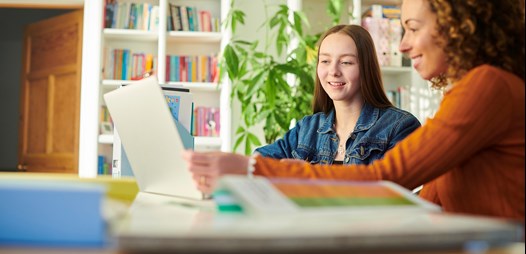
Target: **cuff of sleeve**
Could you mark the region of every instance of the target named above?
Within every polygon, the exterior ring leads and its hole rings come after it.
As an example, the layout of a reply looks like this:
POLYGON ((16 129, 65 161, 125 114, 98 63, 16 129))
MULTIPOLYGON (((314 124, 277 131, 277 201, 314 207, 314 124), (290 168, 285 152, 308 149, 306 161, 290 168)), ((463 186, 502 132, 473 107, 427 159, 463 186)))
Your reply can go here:
POLYGON ((253 176, 255 169, 255 165, 257 161, 256 160, 257 157, 260 156, 260 153, 256 152, 254 154, 250 156, 248 163, 247 172, 247 177, 249 178, 253 178, 253 176))

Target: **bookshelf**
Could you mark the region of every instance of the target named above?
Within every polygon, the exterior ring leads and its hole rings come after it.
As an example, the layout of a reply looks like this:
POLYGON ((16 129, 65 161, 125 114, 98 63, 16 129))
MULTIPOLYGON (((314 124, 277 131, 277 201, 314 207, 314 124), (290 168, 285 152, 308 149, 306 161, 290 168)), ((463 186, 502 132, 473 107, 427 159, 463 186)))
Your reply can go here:
MULTIPOLYGON (((81 106, 81 111, 85 112, 81 122, 86 133, 81 136, 80 149, 83 154, 79 160, 79 176, 96 176, 98 167, 93 163, 99 155, 103 155, 110 164, 114 148, 121 147, 119 139, 108 133, 102 133, 100 129, 104 104, 103 95, 118 88, 123 84, 133 84, 132 75, 141 75, 135 66, 126 70, 131 73, 126 75, 108 66, 116 66, 114 61, 121 58, 115 56, 115 49, 129 50, 130 58, 134 53, 152 56, 154 73, 161 84, 176 85, 189 89, 193 96, 195 107, 211 107, 218 108, 220 112, 220 131, 218 137, 195 137, 195 150, 218 150, 229 151, 231 146, 230 135, 231 116, 230 107, 230 89, 229 84, 221 84, 214 80, 198 77, 202 80, 173 80, 167 67, 166 57, 174 55, 187 56, 217 56, 228 40, 230 35, 228 31, 221 31, 220 20, 224 19, 230 6, 230 0, 116 0, 128 10, 140 5, 145 12, 137 11, 145 16, 134 16, 143 27, 126 28, 126 22, 131 27, 131 23, 121 20, 119 26, 115 20, 113 26, 107 25, 106 6, 107 0, 95 0, 85 4, 85 17, 100 18, 101 22, 94 22, 90 19, 91 25, 85 26, 85 35, 89 30, 92 38, 88 43, 96 43, 84 46, 85 52, 100 52, 91 54, 84 54, 83 61, 93 63, 89 65, 83 64, 83 73, 87 74, 82 83, 84 91, 82 100, 86 103, 81 106), (200 11, 206 12, 212 20, 201 24, 211 23, 210 27, 197 27, 198 20, 195 24, 194 31, 173 31, 170 9, 172 5, 188 7, 200 16, 200 11), (151 19, 152 13, 158 13, 157 18, 151 19), (88 98, 87 94, 95 95, 96 101, 92 96, 88 98), (148 7, 151 15, 146 15, 148 7), (93 136, 93 130, 98 134, 93 136), (153 25, 152 20, 157 22, 153 25), (154 5, 156 10, 152 11, 154 5)), ((116 5, 113 12, 122 6, 116 5)))

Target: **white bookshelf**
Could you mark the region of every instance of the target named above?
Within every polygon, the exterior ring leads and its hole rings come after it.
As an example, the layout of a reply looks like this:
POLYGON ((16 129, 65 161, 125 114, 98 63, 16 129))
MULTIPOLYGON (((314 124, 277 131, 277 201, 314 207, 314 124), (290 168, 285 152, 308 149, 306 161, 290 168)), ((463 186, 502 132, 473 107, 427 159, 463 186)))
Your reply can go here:
POLYGON ((103 31, 104 40, 123 40, 142 41, 146 41, 157 42, 159 37, 158 32, 151 31, 147 31, 128 29, 105 28, 103 31))
POLYGON ((218 32, 193 32, 175 31, 171 31, 167 33, 167 39, 170 43, 173 42, 184 42, 188 43, 195 42, 200 43, 204 42, 219 43, 223 38, 223 37, 222 33, 218 32))
POLYGON ((120 2, 149 3, 159 6, 159 21, 158 30, 150 31, 127 29, 103 28, 105 0, 94 0, 85 2, 85 17, 91 18, 86 22, 84 34, 83 74, 81 98, 83 102, 81 106, 81 124, 87 132, 80 137, 79 175, 91 177, 97 175, 97 156, 102 153, 108 161, 112 159, 112 149, 120 146, 120 139, 116 138, 111 134, 101 134, 99 130, 100 122, 100 107, 104 105, 103 94, 119 88, 123 84, 131 84, 134 80, 122 80, 106 79, 102 71, 105 65, 105 51, 109 48, 124 48, 156 55, 156 74, 160 84, 177 85, 190 89, 193 96, 195 106, 211 106, 220 108, 221 128, 219 137, 195 137, 195 150, 218 150, 229 151, 231 146, 230 130, 225 128, 230 128, 231 117, 230 106, 230 85, 202 82, 174 82, 166 80, 166 55, 218 55, 229 39, 229 33, 224 31, 212 32, 199 32, 167 31, 168 12, 170 3, 195 7, 199 10, 209 10, 213 17, 224 20, 230 6, 230 0, 124 0, 120 2), (91 17, 97 17, 97 22, 92 22, 91 17))

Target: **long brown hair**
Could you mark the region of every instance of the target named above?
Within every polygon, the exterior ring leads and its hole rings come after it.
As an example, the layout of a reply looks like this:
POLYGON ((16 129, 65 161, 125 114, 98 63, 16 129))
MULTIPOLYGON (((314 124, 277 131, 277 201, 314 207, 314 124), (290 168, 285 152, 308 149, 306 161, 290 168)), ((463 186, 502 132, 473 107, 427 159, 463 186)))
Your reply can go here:
MULTIPOLYGON (((358 50, 358 60, 361 84, 360 89, 365 102, 377 108, 383 108, 393 106, 386 96, 383 86, 380 69, 373 41, 367 30, 360 26, 356 25, 337 25, 326 31, 320 38, 318 45, 318 59, 319 57, 319 49, 324 39, 329 35, 336 33, 346 34, 353 39, 358 50)), ((317 71, 316 73, 315 86, 314 90, 313 109, 313 113, 321 112, 328 113, 334 108, 334 104, 332 100, 325 91, 322 86, 317 71)))
POLYGON ((431 11, 437 15, 438 44, 443 48, 447 58, 448 68, 444 78, 431 79, 434 87, 443 87, 447 85, 448 80, 452 82, 459 80, 471 69, 482 64, 489 64, 513 73, 524 80, 525 74, 525 36, 524 1, 510 0, 491 0, 477 1, 455 0, 428 0, 431 11))

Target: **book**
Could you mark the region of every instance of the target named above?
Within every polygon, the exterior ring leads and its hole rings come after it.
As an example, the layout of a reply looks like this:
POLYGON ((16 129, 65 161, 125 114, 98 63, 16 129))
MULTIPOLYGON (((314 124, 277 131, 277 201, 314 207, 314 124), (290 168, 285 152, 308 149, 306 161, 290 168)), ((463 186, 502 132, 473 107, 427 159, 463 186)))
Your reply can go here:
POLYGON ((248 214, 258 215, 289 214, 312 214, 350 212, 363 213, 368 214, 374 212, 405 212, 440 211, 440 207, 420 198, 408 190, 392 182, 386 181, 349 181, 282 178, 273 178, 237 176, 225 176, 219 179, 218 187, 213 195, 219 211, 241 211, 248 214))
POLYGON ((102 213, 103 199, 107 191, 105 187, 97 184, 82 184, 71 182, 49 181, 40 181, 20 179, 0 179, 0 199, 4 204, 0 210, 0 245, 50 246, 103 247, 107 242, 107 225, 102 213))
POLYGON ((164 85, 162 87, 165 98, 174 119, 180 123, 188 132, 191 132, 191 128, 193 109, 193 100, 192 93, 190 93, 189 89, 174 86, 164 85))
POLYGON ((400 19, 401 14, 401 10, 400 8, 396 6, 378 5, 372 5, 362 14, 362 18, 367 17, 376 17, 381 18, 396 19, 400 19))
POLYGON ((114 21, 115 23, 114 16, 115 9, 117 5, 115 1, 113 0, 106 0, 105 6, 104 17, 104 28, 110 28, 114 27, 114 21))

